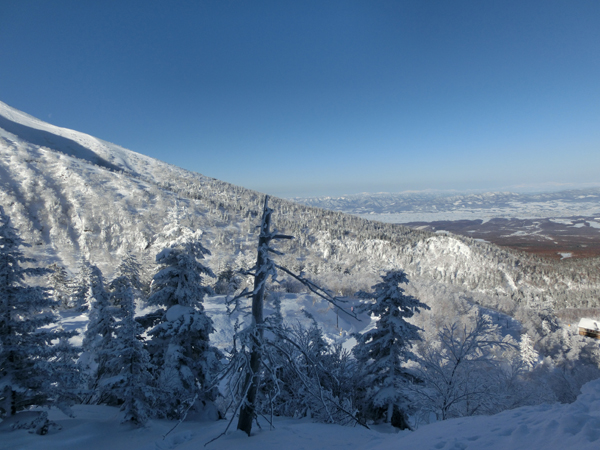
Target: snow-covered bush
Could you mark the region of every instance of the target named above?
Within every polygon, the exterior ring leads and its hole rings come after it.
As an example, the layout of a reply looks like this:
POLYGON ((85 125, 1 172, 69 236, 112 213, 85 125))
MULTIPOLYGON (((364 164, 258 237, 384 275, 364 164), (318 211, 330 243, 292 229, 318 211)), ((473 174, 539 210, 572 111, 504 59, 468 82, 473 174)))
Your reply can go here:
POLYGON ((502 351, 517 348, 509 336, 503 337, 497 325, 493 323, 490 317, 479 312, 477 308, 472 308, 470 315, 464 316, 462 322, 454 322, 449 325, 444 324, 437 334, 436 339, 431 339, 424 345, 419 346, 418 368, 416 374, 420 381, 412 386, 421 410, 434 413, 439 420, 477 414, 493 413, 503 408, 497 404, 505 400, 506 393, 503 389, 503 364, 506 360, 501 356, 502 351))

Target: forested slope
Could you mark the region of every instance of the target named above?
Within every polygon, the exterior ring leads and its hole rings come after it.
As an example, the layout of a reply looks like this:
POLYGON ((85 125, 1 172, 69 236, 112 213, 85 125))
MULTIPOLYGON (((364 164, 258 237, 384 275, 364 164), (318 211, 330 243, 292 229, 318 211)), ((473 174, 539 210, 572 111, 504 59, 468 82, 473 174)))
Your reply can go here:
MULTIPOLYGON (((30 251, 47 263, 57 262, 76 272, 79 259, 85 257, 109 273, 126 251, 137 253, 142 261, 151 262, 159 246, 163 229, 177 224, 203 230, 205 244, 214 254, 208 262, 218 274, 225 268, 249 267, 254 259, 257 226, 263 198, 262 194, 172 166, 78 132, 52 126, 0 103, 0 201, 25 240, 33 245, 30 251)), ((439 285, 484 304, 510 313, 517 304, 531 305, 551 301, 557 308, 598 306, 600 295, 600 264, 597 259, 548 261, 466 238, 412 230, 404 226, 374 222, 345 214, 302 205, 284 199, 273 199, 274 223, 279 230, 297 238, 280 245, 286 264, 328 284, 335 290, 347 294, 371 285, 381 270, 401 266, 418 286, 439 285)))

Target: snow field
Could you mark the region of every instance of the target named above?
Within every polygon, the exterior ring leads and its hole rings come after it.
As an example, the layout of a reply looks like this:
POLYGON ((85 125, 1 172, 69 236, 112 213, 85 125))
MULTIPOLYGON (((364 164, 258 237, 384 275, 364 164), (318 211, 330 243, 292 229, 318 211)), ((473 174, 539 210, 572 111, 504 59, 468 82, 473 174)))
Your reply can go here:
POLYGON ((249 450, 282 449, 289 450, 331 450, 335 449, 378 450, 416 449, 423 450, 477 449, 496 450, 564 450, 568 449, 593 450, 600 448, 600 379, 585 384, 575 403, 523 407, 494 415, 454 419, 423 426, 414 432, 407 431, 399 432, 383 427, 369 430, 362 427, 346 427, 313 423, 306 419, 275 418, 273 430, 264 419, 259 419, 262 429, 256 427, 251 437, 235 429, 235 423, 227 434, 204 447, 206 443, 223 433, 227 422, 184 422, 171 431, 176 423, 164 420, 151 420, 146 428, 140 429, 120 424, 121 417, 118 408, 103 406, 79 405, 73 408, 77 417, 72 419, 53 409, 48 417, 63 428, 43 436, 29 433, 25 430, 8 431, 0 429, 0 449, 39 450, 148 450, 187 449, 228 450, 240 449, 249 450))

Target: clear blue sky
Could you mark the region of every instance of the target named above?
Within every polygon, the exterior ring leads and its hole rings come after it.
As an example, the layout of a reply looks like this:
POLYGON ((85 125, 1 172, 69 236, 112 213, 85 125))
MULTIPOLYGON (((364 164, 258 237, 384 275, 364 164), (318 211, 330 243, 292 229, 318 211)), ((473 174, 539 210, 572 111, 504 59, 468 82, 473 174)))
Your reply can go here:
POLYGON ((279 196, 337 195, 346 193, 432 189, 495 189, 518 186, 576 186, 600 182, 600 0, 486 1, 152 1, 59 1, 0 0, 0 100, 50 123, 82 131, 130 149, 206 175, 279 196))

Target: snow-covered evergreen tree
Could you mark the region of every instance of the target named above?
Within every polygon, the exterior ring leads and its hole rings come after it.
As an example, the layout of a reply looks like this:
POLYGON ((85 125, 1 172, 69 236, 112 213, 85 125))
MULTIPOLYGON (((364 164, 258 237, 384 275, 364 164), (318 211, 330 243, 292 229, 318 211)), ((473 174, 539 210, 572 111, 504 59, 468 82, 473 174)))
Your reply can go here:
POLYGON ((73 334, 62 331, 51 331, 42 327, 57 322, 57 317, 53 311, 55 303, 44 289, 27 285, 25 278, 46 275, 48 270, 40 268, 23 268, 22 264, 36 261, 24 256, 21 247, 27 246, 18 235, 16 229, 11 226, 9 218, 0 205, 0 375, 0 409, 0 414, 13 414, 32 405, 50 405, 56 402, 56 380, 52 359, 57 355, 57 347, 52 345, 52 341, 67 338, 73 334))
POLYGON ((153 408, 155 400, 155 390, 151 373, 150 356, 144 346, 141 336, 143 328, 135 319, 134 289, 127 277, 121 276, 116 279, 114 295, 119 299, 121 320, 115 324, 115 339, 111 342, 111 346, 104 352, 109 356, 105 363, 106 368, 105 373, 112 375, 100 381, 99 386, 104 398, 116 397, 121 404, 121 409, 124 413, 124 422, 131 422, 141 425, 145 424, 149 417, 159 415, 153 408))
POLYGON ((152 280, 152 293, 148 301, 152 305, 165 307, 166 310, 159 322, 149 333, 151 340, 149 347, 154 363, 159 369, 158 382, 164 393, 161 397, 167 416, 178 416, 181 412, 181 408, 197 396, 206 399, 212 399, 214 393, 206 391, 210 388, 210 382, 220 358, 218 350, 209 345, 209 336, 213 329, 213 322, 204 311, 203 300, 205 296, 213 293, 211 288, 203 284, 203 276, 214 277, 213 271, 200 262, 209 252, 200 242, 201 231, 188 235, 183 235, 157 254, 156 261, 161 267, 152 280))
POLYGON ((532 341, 528 334, 529 333, 524 333, 521 337, 519 344, 519 349, 522 361, 525 366, 528 370, 532 370, 537 363, 539 358, 538 352, 534 349, 532 341))
POLYGON ((69 299, 70 297, 68 276, 65 268, 55 263, 47 267, 51 271, 48 277, 48 283, 51 289, 53 298, 60 309, 65 309, 69 307, 69 299))
POLYGON ((104 286, 104 279, 100 269, 91 264, 90 271, 89 288, 86 303, 90 305, 89 321, 84 335, 83 346, 84 354, 80 361, 89 377, 89 387, 95 402, 103 402, 107 400, 98 395, 103 392, 100 388, 101 381, 114 375, 110 370, 110 361, 113 356, 112 351, 114 347, 116 319, 117 312, 110 302, 110 297, 104 286))
POLYGON ((134 299, 138 299, 143 296, 147 288, 142 278, 142 266, 138 261, 134 253, 128 252, 122 260, 115 272, 115 277, 109 284, 109 290, 113 293, 113 302, 116 306, 120 304, 119 298, 114 295, 115 290, 119 290, 127 291, 127 289, 131 289, 134 299), (117 285, 124 282, 125 286, 120 287, 117 285))
POLYGON ((405 320, 421 310, 430 308, 411 295, 407 295, 400 285, 408 283, 408 278, 402 270, 394 270, 381 277, 383 281, 373 286, 374 292, 370 293, 362 291, 357 294, 361 298, 368 300, 358 308, 373 317, 379 317, 374 328, 362 334, 356 334, 357 344, 352 351, 363 370, 363 382, 368 404, 384 413, 385 422, 391 423, 394 410, 403 415, 404 406, 402 388, 404 383, 410 376, 402 366, 407 360, 417 359, 410 349, 413 342, 420 340, 418 327, 405 320))
POLYGON ((89 296, 92 272, 91 264, 87 260, 83 259, 80 263, 79 270, 75 276, 70 282, 68 286, 70 291, 69 298, 69 306, 79 312, 87 312, 90 308, 89 302, 90 298, 89 296))
MULTIPOLYGON (((60 333, 63 335, 54 347, 55 355, 51 360, 52 364, 53 393, 52 395, 55 400, 55 404, 61 411, 74 418, 74 414, 69 407, 81 401, 81 388, 83 381, 80 369, 76 363, 80 353, 80 349, 70 344, 67 337, 66 333, 60 333)), ((58 329, 62 332, 62 327, 58 329)))

